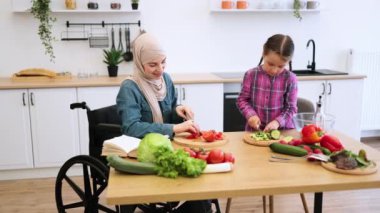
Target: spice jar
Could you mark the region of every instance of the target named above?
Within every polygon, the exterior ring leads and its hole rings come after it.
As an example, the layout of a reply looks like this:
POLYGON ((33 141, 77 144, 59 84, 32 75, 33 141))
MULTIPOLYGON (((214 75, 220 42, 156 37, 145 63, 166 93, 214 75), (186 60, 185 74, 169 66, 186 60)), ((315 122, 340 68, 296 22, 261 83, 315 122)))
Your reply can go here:
POLYGON ((76 0, 65 0, 65 3, 66 9, 72 9, 70 10, 76 9, 76 0))
POLYGON ((121 4, 117 2, 111 2, 110 7, 112 9, 121 9, 121 4))
POLYGON ((87 5, 88 9, 98 9, 99 6, 97 2, 90 1, 87 5))

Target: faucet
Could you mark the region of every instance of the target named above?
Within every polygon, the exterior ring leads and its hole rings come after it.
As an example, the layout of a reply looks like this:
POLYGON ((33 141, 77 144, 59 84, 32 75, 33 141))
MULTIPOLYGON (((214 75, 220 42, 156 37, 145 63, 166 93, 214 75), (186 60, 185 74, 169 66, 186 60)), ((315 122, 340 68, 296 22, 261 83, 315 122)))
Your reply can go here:
POLYGON ((311 42, 313 47, 312 63, 310 65, 310 60, 308 63, 307 68, 310 69, 312 70, 310 71, 315 71, 316 66, 315 61, 315 43, 313 39, 309 39, 311 40, 308 40, 306 48, 308 48, 311 42))

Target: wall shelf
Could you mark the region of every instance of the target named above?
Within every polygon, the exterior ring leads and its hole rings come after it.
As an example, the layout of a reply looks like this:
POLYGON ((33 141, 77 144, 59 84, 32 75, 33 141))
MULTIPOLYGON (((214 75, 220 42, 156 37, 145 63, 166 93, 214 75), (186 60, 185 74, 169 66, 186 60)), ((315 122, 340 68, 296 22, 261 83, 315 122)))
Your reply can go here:
MULTIPOLYGON (((83 2, 77 4, 77 8, 75 9, 66 9, 65 5, 63 0, 58 1, 56 0, 52 0, 50 6, 52 13, 133 13, 135 14, 140 13, 140 10, 134 10, 132 9, 130 4, 128 3, 122 4, 121 9, 111 9, 110 6, 109 2, 101 1, 99 3, 99 8, 97 9, 88 9, 87 7, 87 3, 83 2)), ((33 3, 29 0, 12 0, 12 11, 15 13, 30 13, 30 9, 33 3)))
MULTIPOLYGON (((135 14, 140 13, 140 10, 114 10, 108 9, 110 10, 101 9, 95 10, 83 9, 73 10, 69 10, 61 9, 63 10, 58 9, 54 9, 53 8, 52 13, 137 13, 135 14)), ((22 10, 13 10, 14 13, 30 13, 30 9, 24 9, 22 10)))
MULTIPOLYGON (((209 10, 212 12, 217 13, 256 13, 268 13, 285 12, 294 12, 294 9, 249 9, 251 8, 245 9, 226 9, 214 8, 209 10)), ((302 13, 317 13, 321 11, 318 9, 304 9, 299 11, 302 13)))

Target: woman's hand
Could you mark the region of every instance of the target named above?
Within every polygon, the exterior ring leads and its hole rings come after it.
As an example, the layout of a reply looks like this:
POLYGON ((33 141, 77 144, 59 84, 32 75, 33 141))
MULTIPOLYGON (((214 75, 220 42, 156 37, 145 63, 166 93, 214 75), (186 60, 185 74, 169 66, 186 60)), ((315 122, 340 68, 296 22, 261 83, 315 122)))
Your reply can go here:
POLYGON ((276 120, 271 121, 270 123, 268 123, 264 129, 264 131, 268 131, 278 129, 280 125, 278 121, 276 120))
POLYGON ((188 120, 179 124, 175 124, 173 127, 173 132, 176 133, 189 132, 193 133, 197 133, 199 131, 197 123, 196 125, 193 120, 188 120))
POLYGON ((186 120, 190 120, 194 119, 194 114, 192 110, 191 111, 190 107, 184 105, 180 105, 176 107, 176 112, 178 115, 179 116, 186 120))
POLYGON ((261 123, 260 118, 256 115, 251 117, 248 119, 248 125, 253 128, 253 129, 258 130, 260 129, 260 125, 261 123))

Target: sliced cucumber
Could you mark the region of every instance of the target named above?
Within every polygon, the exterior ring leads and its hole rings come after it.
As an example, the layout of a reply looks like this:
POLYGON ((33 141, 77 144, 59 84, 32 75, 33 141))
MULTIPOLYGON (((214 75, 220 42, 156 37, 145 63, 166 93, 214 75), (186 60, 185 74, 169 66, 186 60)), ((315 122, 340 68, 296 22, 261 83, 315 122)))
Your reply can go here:
POLYGON ((270 133, 270 137, 275 140, 278 140, 280 138, 281 132, 278 130, 271 130, 270 133))

